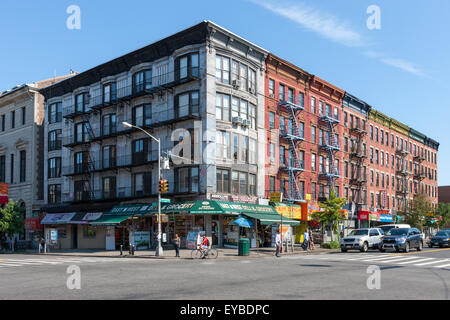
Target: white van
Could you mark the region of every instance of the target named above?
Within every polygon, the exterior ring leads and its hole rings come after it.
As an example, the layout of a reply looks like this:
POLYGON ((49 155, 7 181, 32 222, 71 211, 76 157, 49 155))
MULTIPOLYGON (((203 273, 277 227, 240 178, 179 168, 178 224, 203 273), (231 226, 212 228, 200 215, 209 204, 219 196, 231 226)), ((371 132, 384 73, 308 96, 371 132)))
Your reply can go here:
POLYGON ((382 229, 385 235, 389 230, 396 228, 396 229, 401 228, 410 228, 412 227, 408 224, 390 224, 386 225, 378 226, 378 228, 382 229))

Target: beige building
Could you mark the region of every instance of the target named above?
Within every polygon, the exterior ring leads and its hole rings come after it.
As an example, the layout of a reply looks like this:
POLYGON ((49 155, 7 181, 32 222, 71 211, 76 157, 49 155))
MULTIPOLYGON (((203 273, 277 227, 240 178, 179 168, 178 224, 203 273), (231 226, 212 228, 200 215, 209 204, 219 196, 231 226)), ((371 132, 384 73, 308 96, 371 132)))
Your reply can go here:
MULTIPOLYGON (((25 219, 39 217, 40 208, 44 203, 44 133, 43 124, 45 115, 44 106, 44 98, 38 90, 62 80, 69 76, 64 76, 28 84, 21 85, 0 93, 0 182, 8 184, 8 198, 17 202, 25 208, 25 219)), ((39 230, 24 229, 24 233, 15 236, 19 242, 33 240, 33 235, 38 235, 39 230)))

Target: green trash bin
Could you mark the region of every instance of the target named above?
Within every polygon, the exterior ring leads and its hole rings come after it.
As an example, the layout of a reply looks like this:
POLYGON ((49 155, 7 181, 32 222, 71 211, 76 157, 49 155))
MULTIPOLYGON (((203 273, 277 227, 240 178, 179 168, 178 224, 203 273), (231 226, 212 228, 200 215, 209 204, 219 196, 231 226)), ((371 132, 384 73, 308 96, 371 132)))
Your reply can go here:
POLYGON ((249 256, 250 242, 250 240, 246 238, 241 238, 240 240, 239 238, 238 251, 238 256, 249 256))

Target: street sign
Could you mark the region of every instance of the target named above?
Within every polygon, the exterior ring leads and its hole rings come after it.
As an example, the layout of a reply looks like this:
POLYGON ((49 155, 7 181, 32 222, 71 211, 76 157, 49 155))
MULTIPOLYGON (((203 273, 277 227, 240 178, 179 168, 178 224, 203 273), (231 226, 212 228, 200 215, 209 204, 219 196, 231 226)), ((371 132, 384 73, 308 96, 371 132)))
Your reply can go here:
POLYGON ((161 203, 171 203, 171 200, 169 199, 161 198, 161 203))

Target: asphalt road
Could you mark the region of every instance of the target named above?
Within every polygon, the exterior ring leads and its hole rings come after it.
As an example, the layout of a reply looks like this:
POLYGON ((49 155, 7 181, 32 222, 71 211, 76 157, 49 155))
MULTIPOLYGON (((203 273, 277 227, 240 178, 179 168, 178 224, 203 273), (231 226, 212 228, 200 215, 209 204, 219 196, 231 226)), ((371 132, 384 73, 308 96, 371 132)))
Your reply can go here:
POLYGON ((17 255, 0 255, 0 299, 178 299, 182 300, 209 299, 239 300, 244 299, 273 299, 277 300, 296 299, 450 299, 450 249, 426 249, 421 252, 412 251, 408 254, 372 251, 365 253, 355 252, 284 256, 280 258, 270 256, 255 258, 237 257, 232 259, 202 260, 150 259, 134 258, 96 258, 17 255), (79 266, 81 274, 81 288, 72 290, 67 287, 68 274, 67 270, 70 265, 79 266), (380 271, 380 289, 367 287, 368 278, 375 275, 367 272, 370 266, 378 266, 380 271))

